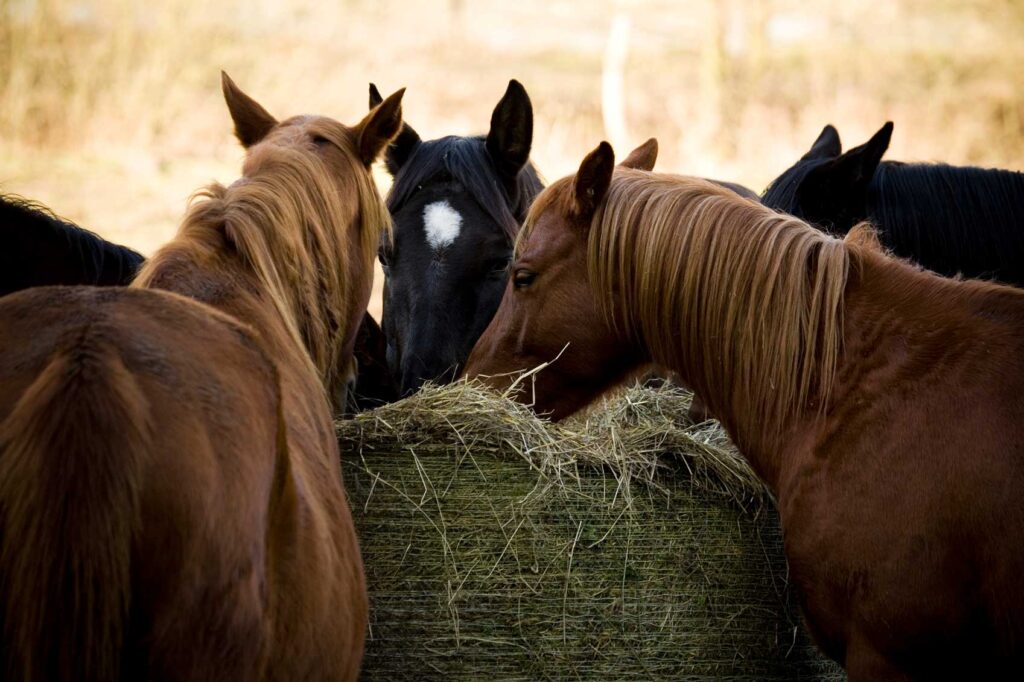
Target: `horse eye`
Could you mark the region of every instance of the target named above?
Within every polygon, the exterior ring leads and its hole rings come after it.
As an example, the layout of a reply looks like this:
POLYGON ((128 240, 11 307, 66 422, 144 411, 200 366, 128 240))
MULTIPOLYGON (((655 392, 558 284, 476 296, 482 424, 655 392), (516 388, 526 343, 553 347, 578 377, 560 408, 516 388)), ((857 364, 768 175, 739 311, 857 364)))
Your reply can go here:
POLYGON ((523 268, 515 270, 513 281, 514 287, 517 289, 522 289, 527 287, 536 280, 537 273, 523 268))
POLYGON ((321 147, 329 145, 330 141, 326 138, 320 135, 315 134, 311 136, 314 144, 321 147))
POLYGON ((393 249, 389 246, 382 244, 378 249, 378 259, 382 266, 386 268, 390 266, 394 256, 393 249))

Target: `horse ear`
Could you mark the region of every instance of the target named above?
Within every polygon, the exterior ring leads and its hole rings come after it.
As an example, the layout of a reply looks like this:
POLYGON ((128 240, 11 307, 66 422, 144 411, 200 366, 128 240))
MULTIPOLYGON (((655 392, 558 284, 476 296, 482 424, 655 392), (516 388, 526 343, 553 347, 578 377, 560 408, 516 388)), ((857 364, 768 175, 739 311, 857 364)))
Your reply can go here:
POLYGON ((833 183, 841 183, 857 189, 866 189, 890 143, 893 126, 892 122, 887 122, 869 141, 848 151, 837 158, 831 163, 820 168, 830 175, 833 183))
POLYGON ((371 82, 369 85, 369 109, 373 109, 383 102, 383 98, 375 84, 371 82))
POLYGON ((358 151, 360 158, 366 166, 370 167, 380 154, 383 149, 399 134, 402 126, 402 111, 401 102, 405 91, 403 87, 373 108, 356 127, 358 134, 358 151))
POLYGON ((222 73, 222 89, 227 105, 235 126, 235 134, 243 147, 248 148, 260 142, 277 124, 276 119, 254 100, 243 92, 223 70, 222 73))
POLYGON ((893 127, 889 121, 866 143, 850 150, 840 156, 810 170, 798 188, 798 205, 802 207, 803 216, 812 222, 818 223, 832 231, 843 234, 855 224, 867 217, 867 194, 869 186, 888 146, 893 127))
MULTIPOLYGON (((389 173, 394 177, 406 163, 422 139, 409 124, 403 122, 401 130, 388 146, 385 152, 385 165, 389 173)), ((383 100, 378 89, 374 83, 369 83, 369 105, 371 109, 381 104, 383 100)))
POLYGON ((894 126, 892 122, 888 121, 864 144, 848 151, 843 157, 859 157, 861 166, 870 170, 870 176, 877 167, 890 144, 894 126))
POLYGON ((829 159, 837 157, 841 154, 841 141, 837 129, 829 123, 823 129, 809 151, 800 160, 821 159, 829 159))
POLYGON ((576 216, 582 220, 589 221, 604 198, 609 188, 614 170, 614 151, 608 142, 602 141, 597 148, 588 154, 583 160, 573 182, 574 204, 576 216))
POLYGON ((490 124, 490 129, 486 138, 486 147, 500 174, 507 181, 513 180, 528 161, 532 144, 533 126, 533 113, 531 101, 524 87, 517 81, 513 79, 509 83, 505 93, 493 111, 490 124))
POLYGON ((647 171, 652 171, 655 165, 658 153, 658 143, 656 139, 652 137, 632 151, 619 165, 620 167, 647 171))

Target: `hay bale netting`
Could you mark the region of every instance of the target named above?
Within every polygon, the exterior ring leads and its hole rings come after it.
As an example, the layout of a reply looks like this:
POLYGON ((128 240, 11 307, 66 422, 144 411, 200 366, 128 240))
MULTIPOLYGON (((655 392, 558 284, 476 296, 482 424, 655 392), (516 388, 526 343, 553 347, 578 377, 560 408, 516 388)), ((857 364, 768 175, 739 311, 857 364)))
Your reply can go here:
POLYGON ((801 627, 789 588, 778 520, 767 493, 716 426, 685 427, 689 397, 674 389, 631 389, 575 423, 555 424, 536 419, 529 410, 470 384, 429 388, 408 399, 338 424, 346 481, 364 556, 371 599, 371 623, 364 663, 363 679, 462 679, 467 680, 842 679, 841 673, 816 652, 801 627))

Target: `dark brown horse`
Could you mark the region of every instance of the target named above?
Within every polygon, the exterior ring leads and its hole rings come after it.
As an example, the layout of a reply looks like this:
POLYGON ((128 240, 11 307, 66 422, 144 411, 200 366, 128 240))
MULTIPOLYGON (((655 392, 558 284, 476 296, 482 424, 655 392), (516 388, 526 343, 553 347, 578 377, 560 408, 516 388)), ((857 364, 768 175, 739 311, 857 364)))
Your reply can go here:
POLYGON ((349 366, 356 329, 368 301, 375 249, 390 218, 367 169, 401 126, 400 91, 351 128, 324 117, 302 116, 279 122, 223 76, 224 93, 246 155, 242 178, 230 186, 209 186, 188 212, 175 239, 153 256, 130 288, 44 287, 11 294, 0 300, 0 662, 4 679, 49 680, 178 679, 356 679, 367 620, 367 600, 359 549, 345 495, 328 400, 349 366))
POLYGON ((822 649, 846 667, 851 680, 1020 678, 1024 669, 1024 292, 992 283, 944 279, 882 253, 872 233, 860 226, 842 241, 701 180, 614 168, 612 148, 604 142, 582 162, 578 174, 555 183, 536 200, 518 243, 512 277, 496 316, 469 357, 467 375, 489 375, 496 386, 508 386, 510 373, 562 356, 517 394, 558 419, 576 411, 634 366, 651 360, 671 368, 699 392, 777 497, 793 579, 802 593, 807 622, 822 649))

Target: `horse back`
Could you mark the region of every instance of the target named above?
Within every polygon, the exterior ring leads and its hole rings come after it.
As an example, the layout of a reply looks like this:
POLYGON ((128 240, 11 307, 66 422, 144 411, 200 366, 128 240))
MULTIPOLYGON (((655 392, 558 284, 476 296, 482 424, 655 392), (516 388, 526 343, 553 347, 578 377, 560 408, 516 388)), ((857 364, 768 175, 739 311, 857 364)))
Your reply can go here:
POLYGON ((265 605, 267 519, 279 450, 279 397, 274 369, 242 326, 182 297, 145 290, 47 286, 0 299, 0 468, 6 475, 0 487, 4 552, 21 584, 5 584, 6 619, 17 618, 16 605, 42 613, 18 629, 19 637, 36 637, 35 642, 5 640, 5 649, 16 653, 4 663, 21 678, 69 679, 82 673, 82 662, 61 659, 62 633, 70 632, 80 649, 129 677, 209 679, 253 678, 265 664, 271 633, 265 605), (62 571, 73 578, 71 593, 61 580, 62 571))

